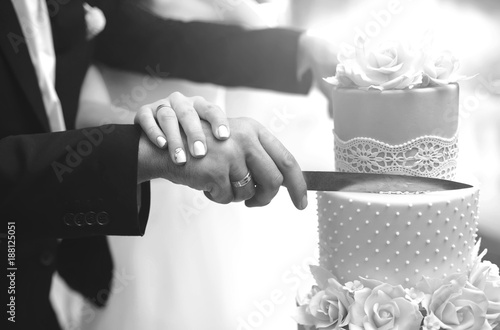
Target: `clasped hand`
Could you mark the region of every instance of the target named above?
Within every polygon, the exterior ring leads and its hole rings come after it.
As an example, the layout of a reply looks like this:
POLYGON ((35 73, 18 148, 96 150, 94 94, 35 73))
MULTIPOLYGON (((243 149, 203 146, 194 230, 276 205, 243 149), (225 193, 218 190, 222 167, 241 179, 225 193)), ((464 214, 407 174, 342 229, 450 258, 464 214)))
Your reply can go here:
POLYGON ((144 131, 139 143, 138 182, 160 177, 175 183, 185 185, 195 189, 204 191, 206 196, 214 202, 226 204, 232 202, 244 201, 250 207, 267 205, 276 195, 282 185, 286 187, 296 208, 303 209, 307 206, 307 188, 300 167, 291 153, 264 127, 254 120, 247 118, 228 119, 220 108, 200 97, 188 98, 179 93, 175 93, 166 98, 144 107, 137 113, 135 121, 144 131), (242 187, 236 187, 231 183, 242 180, 250 172, 252 180, 242 187), (184 152, 185 159, 179 160, 179 149, 184 150, 187 142, 189 152, 184 152), (203 142, 203 148, 198 144, 203 142))

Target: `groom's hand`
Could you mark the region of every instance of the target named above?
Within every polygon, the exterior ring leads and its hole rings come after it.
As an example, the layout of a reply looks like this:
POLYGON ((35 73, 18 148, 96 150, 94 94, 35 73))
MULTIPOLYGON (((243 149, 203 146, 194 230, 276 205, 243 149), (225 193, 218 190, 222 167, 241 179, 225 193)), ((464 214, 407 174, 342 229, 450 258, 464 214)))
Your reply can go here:
POLYGON ((141 137, 139 147, 138 182, 160 177, 164 178, 175 183, 185 185, 198 190, 203 190, 210 199, 218 203, 226 203, 245 200, 248 207, 267 205, 277 193, 281 185, 286 186, 294 205, 299 209, 304 209, 307 205, 307 188, 300 167, 292 155, 269 131, 256 121, 246 118, 228 119, 232 130, 232 135, 230 139, 223 141, 216 140, 210 133, 210 125, 203 124, 207 139, 207 155, 202 159, 190 158, 184 166, 175 165, 168 156, 167 151, 156 148, 145 136, 141 137), (249 183, 240 187, 235 187, 232 183, 240 181, 245 178, 248 172, 252 175, 249 183))

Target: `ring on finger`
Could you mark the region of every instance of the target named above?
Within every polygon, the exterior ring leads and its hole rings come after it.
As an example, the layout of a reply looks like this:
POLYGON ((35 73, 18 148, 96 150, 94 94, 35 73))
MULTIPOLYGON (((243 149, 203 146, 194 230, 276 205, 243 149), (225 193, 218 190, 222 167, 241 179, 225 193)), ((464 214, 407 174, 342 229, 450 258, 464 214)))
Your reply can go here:
POLYGON ((172 106, 165 104, 161 104, 157 106, 156 111, 157 113, 160 109, 165 108, 169 108, 173 110, 174 110, 172 106))
POLYGON ((244 178, 238 181, 232 182, 231 183, 232 186, 236 188, 241 188, 245 186, 252 180, 252 176, 251 175, 248 171, 244 178))

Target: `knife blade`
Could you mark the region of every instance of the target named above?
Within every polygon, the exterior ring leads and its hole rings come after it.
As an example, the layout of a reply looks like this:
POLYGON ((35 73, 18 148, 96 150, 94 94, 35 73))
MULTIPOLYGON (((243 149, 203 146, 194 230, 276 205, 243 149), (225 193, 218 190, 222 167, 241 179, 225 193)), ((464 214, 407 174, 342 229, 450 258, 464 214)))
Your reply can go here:
POLYGON ((442 191, 469 188, 473 186, 462 183, 448 180, 424 177, 388 174, 337 172, 303 171, 304 178, 307 184, 307 189, 315 191, 342 191, 372 193, 420 193, 432 191, 442 191))

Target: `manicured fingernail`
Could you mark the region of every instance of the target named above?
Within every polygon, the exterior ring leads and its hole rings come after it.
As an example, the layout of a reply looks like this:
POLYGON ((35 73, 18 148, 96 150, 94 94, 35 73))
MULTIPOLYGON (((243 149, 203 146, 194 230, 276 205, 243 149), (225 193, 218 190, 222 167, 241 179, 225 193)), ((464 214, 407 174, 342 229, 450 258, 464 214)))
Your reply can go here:
POLYGON ((193 146, 194 148, 194 152, 195 156, 204 156, 206 152, 206 150, 204 144, 200 141, 196 141, 193 146))
POLYGON ((303 196, 301 203, 301 209, 305 209, 307 207, 308 203, 307 194, 303 196))
POLYGON ((166 139, 162 136, 158 136, 156 140, 157 140, 157 143, 160 148, 163 148, 166 144, 167 143, 166 139))
POLYGON ((186 155, 183 149, 181 148, 176 148, 175 151, 174 155, 175 161, 178 164, 187 162, 186 161, 186 155))
POLYGON ((228 138, 229 136, 229 132, 228 128, 224 125, 220 125, 218 128, 218 132, 219 138, 228 138))

